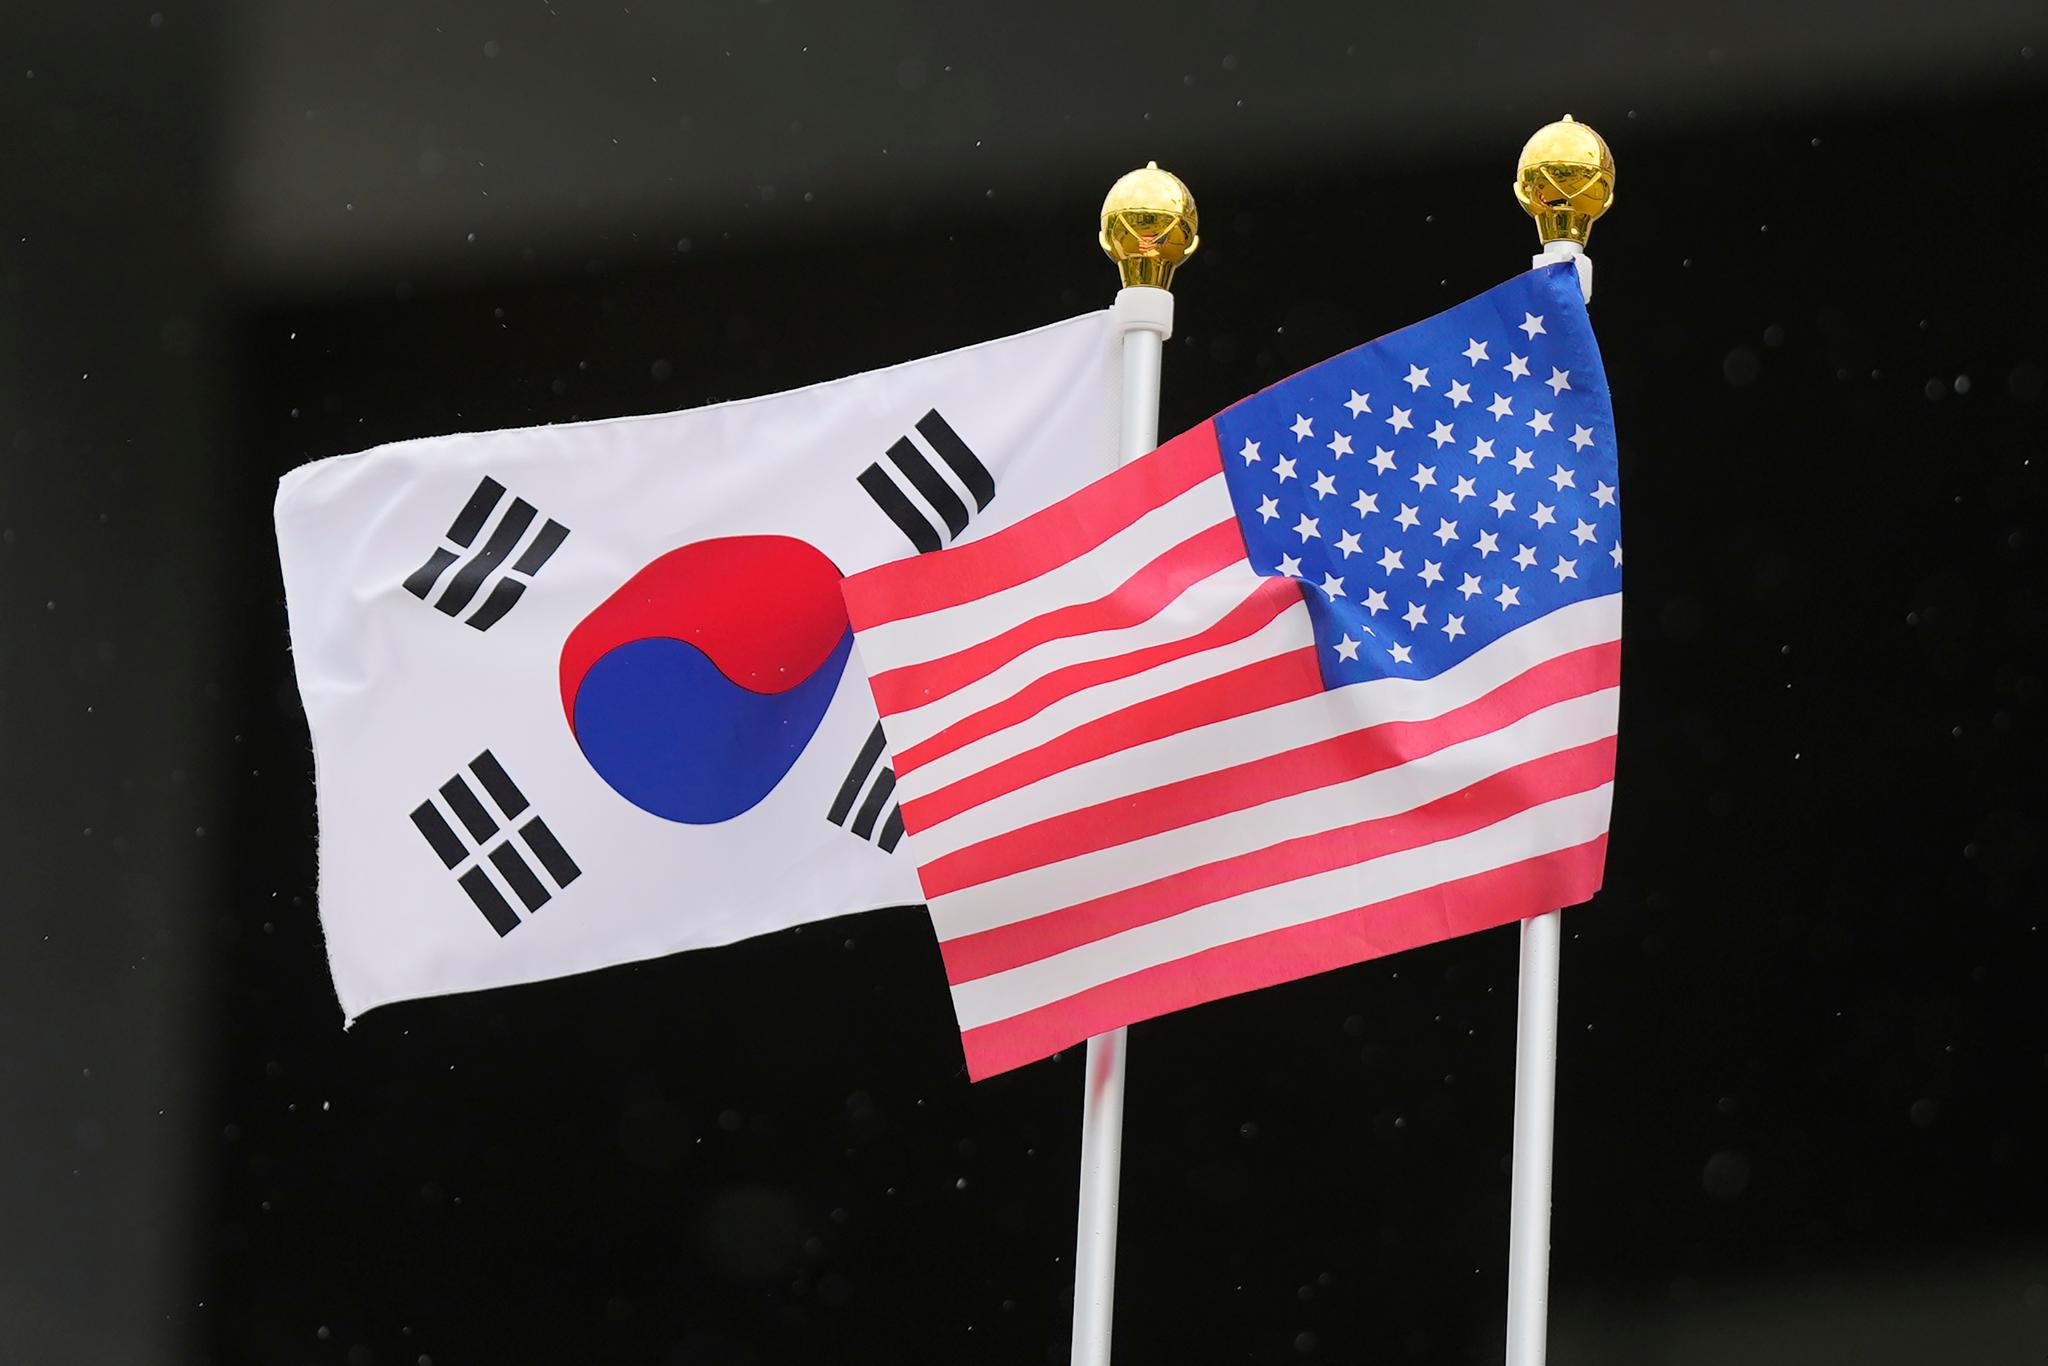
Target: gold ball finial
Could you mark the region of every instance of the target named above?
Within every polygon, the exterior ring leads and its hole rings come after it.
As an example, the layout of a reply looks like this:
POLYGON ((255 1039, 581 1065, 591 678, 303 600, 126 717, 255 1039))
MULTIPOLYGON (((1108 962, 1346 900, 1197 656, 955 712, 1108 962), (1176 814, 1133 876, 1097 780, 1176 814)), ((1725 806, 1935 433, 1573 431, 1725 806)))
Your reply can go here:
POLYGON ((1611 151, 1596 131, 1566 115, 1562 120, 1546 125, 1531 137, 1521 152, 1514 189, 1517 199, 1536 222, 1540 239, 1546 243, 1563 240, 1585 245, 1593 222, 1614 204, 1615 167, 1611 151))
POLYGON ((1127 173, 1113 184, 1102 205, 1099 245, 1117 263, 1123 285, 1169 289, 1174 271, 1199 245, 1197 210, 1191 192, 1179 178, 1150 161, 1144 168, 1127 173))

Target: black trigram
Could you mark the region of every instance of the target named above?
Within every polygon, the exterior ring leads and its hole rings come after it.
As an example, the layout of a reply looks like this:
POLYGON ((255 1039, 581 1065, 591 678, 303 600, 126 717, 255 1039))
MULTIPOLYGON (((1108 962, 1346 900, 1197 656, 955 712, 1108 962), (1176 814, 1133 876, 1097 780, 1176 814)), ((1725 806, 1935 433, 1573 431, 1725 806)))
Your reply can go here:
POLYGON ((983 463, 935 409, 916 422, 915 432, 955 477, 950 482, 909 435, 898 439, 886 452, 895 475, 880 462, 873 463, 857 477, 860 485, 921 553, 936 550, 958 538, 967 527, 972 515, 962 494, 972 498, 975 512, 987 508, 995 493, 994 481, 983 463))
POLYGON ((516 604, 530 581, 568 537, 568 528, 549 518, 530 536, 538 512, 531 504, 515 496, 499 516, 500 505, 506 502, 506 488, 493 478, 484 477, 450 527, 444 545, 436 547, 426 562, 403 582, 406 589, 425 602, 439 589, 431 604, 450 617, 460 617, 477 630, 485 630, 499 621, 516 604), (486 585, 495 578, 489 593, 475 610, 462 617, 486 585), (488 524, 490 529, 480 546, 475 543, 488 524), (443 575, 459 563, 458 567, 442 586, 443 575))
POLYGON ((450 871, 469 864, 456 880, 501 937, 517 927, 521 919, 503 893, 507 887, 530 914, 579 877, 581 871, 545 823, 537 815, 512 825, 531 805, 488 749, 468 766, 468 776, 460 772, 439 788, 437 794, 410 812, 410 819, 450 871), (469 777, 487 793, 502 820, 479 797, 469 777), (470 838, 466 842, 449 819, 451 815, 470 838))
POLYGON ((870 839, 886 852, 893 852, 905 832, 900 807, 893 799, 896 778, 891 767, 883 761, 885 744, 883 729, 878 722, 846 776, 828 812, 828 820, 863 839, 870 839))

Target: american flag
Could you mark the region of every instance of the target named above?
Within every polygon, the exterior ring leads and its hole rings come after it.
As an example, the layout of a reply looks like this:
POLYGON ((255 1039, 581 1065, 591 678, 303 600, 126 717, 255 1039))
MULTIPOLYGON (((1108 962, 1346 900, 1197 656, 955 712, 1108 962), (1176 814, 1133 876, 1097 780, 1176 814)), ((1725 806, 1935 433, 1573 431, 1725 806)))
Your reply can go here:
POLYGON ((978 542, 872 569, 846 581, 846 599, 895 761, 903 817, 945 960, 970 1074, 984 1078, 1135 1020, 1577 903, 1600 887, 1609 817, 1618 698, 1621 557, 1615 442, 1605 379, 1572 266, 1536 269, 1434 318, 1327 361, 1258 394, 1027 520, 978 542))

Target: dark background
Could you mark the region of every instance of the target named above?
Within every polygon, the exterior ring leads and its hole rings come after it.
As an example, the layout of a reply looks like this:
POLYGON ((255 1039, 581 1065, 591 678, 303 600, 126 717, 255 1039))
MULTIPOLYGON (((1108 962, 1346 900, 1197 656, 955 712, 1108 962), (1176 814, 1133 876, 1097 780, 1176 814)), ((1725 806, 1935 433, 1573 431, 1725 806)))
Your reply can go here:
MULTIPOLYGON (((1628 498, 1627 690, 1608 890, 1565 922, 1551 1359, 1561 1363, 2041 1361, 2048 1352, 2048 1018, 2044 1018, 2042 564, 2048 368, 2043 15, 2020 4, 1433 7, 1196 3, 1168 13, 927 5, 13 1, 0 33, 0 1364, 1055 1362, 1066 1358, 1080 1089, 1076 1054, 969 1087, 927 926, 915 912, 878 913, 579 979, 380 1009, 343 1035, 316 923, 310 751, 293 684, 268 510, 275 476, 300 462, 403 436, 649 411, 788 388, 1105 305, 1115 281, 1091 240, 1101 191, 1154 156, 1198 193, 1204 245, 1180 278, 1161 429, 1177 430, 1294 369, 1477 292, 1525 265, 1535 237, 1507 191, 1520 141, 1569 108, 1614 146, 1621 198, 1592 241, 1628 498)), ((1119 1362, 1490 1362, 1502 1344, 1516 937, 1505 929, 1190 1011, 1133 1029, 1117 1321, 1119 1362)))

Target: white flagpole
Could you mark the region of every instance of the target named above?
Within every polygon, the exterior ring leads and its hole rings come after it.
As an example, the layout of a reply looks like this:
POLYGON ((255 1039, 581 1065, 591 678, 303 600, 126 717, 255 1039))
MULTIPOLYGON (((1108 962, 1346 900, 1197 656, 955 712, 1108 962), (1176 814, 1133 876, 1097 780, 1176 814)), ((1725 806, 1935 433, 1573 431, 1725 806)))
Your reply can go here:
POLYGON ((1507 1348, 1507 1366, 1544 1366, 1546 1351, 1554 1105, 1561 912, 1552 912, 1522 922, 1511 1191, 1507 1348))
MULTIPOLYGON (((1156 448, 1163 343, 1171 334, 1174 307, 1169 285, 1175 268, 1198 244, 1195 204, 1184 183, 1152 163, 1117 180, 1103 203, 1100 243, 1118 265, 1123 283, 1111 315, 1121 338, 1121 397, 1118 444, 1119 464, 1156 448)), ((1071 1360, 1077 1366, 1110 1366, 1127 1033, 1122 1027, 1087 1041, 1071 1360)))
MULTIPOLYGON (((1522 922, 1513 1134, 1506 1366, 1544 1366, 1546 1356, 1561 914, 1555 911, 1522 922)), ((1577 266, 1582 292, 1590 302, 1593 266, 1583 247, 1592 223, 1613 201, 1614 170, 1611 155, 1597 133, 1567 117, 1539 131, 1523 149, 1516 186, 1517 197, 1536 220, 1544 246, 1532 263, 1538 267, 1570 260, 1577 266)))

